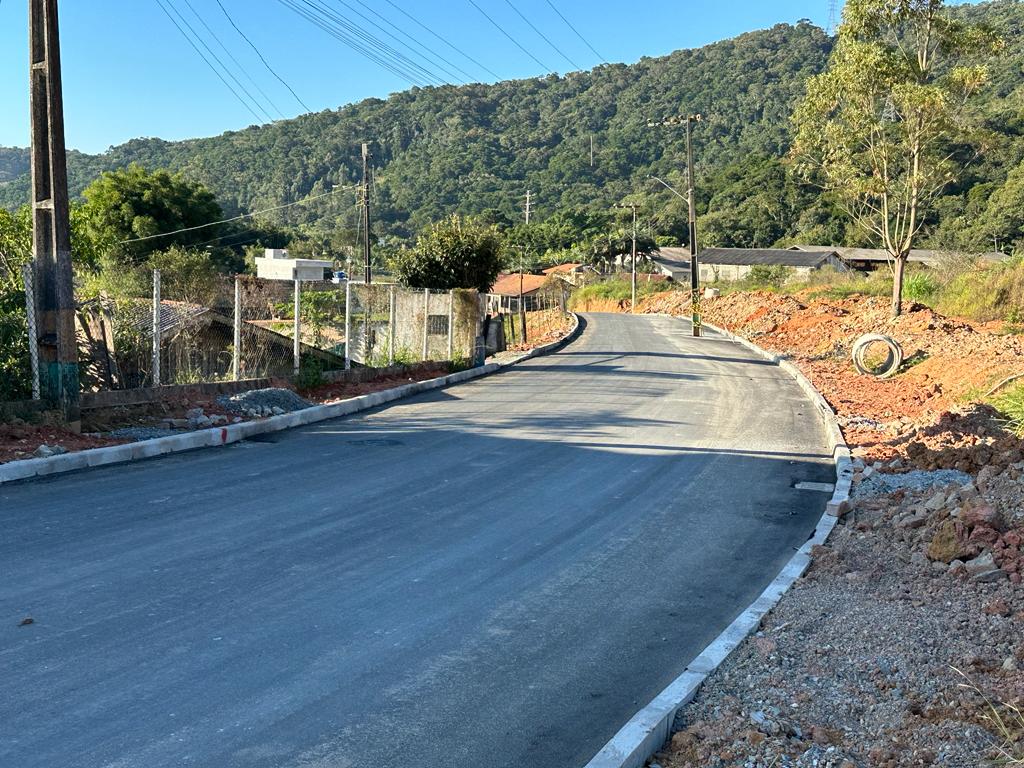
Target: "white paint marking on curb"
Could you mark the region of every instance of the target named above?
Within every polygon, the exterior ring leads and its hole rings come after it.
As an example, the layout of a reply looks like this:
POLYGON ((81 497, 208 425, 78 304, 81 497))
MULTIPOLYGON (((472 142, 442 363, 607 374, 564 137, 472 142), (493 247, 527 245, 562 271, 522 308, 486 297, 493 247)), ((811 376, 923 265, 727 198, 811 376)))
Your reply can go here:
POLYGON ((580 318, 574 314, 574 327, 563 339, 534 349, 514 359, 473 368, 436 378, 412 383, 327 405, 320 405, 268 418, 125 444, 91 449, 45 458, 33 458, 0 464, 0 484, 104 465, 134 461, 166 454, 230 444, 261 434, 279 431, 352 414, 415 394, 486 376, 527 359, 554 351, 575 339, 580 329, 580 318))
POLYGON ((815 405, 825 427, 837 473, 837 483, 833 486, 821 483, 800 483, 797 487, 809 485, 826 486, 813 489, 833 491, 833 495, 810 538, 802 545, 762 594, 689 664, 683 673, 626 723, 606 745, 587 763, 586 768, 641 768, 654 753, 660 750, 669 737, 676 714, 694 698, 701 684, 759 624, 766 615, 810 565, 812 548, 825 542, 835 526, 848 501, 853 471, 849 451, 838 425, 835 413, 802 372, 791 363, 749 342, 713 325, 704 326, 725 338, 741 345, 790 374, 815 405))

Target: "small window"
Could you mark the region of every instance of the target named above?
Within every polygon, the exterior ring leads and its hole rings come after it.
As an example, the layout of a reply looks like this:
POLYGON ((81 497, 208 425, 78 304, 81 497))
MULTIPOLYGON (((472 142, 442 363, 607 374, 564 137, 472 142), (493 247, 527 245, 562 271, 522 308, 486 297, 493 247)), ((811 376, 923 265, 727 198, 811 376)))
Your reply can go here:
POLYGON ((447 315, 428 315, 428 335, 447 335, 449 330, 449 319, 447 315))

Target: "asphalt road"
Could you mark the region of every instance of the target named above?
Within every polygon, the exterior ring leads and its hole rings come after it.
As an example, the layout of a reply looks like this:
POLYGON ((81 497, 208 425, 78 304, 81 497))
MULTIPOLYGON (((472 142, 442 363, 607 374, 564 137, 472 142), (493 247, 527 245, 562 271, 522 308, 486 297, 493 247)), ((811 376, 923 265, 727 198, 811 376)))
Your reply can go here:
POLYGON ((582 765, 759 594, 812 531, 828 494, 794 489, 795 482, 834 480, 825 437, 810 403, 787 375, 720 338, 691 339, 686 324, 666 317, 590 315, 582 337, 562 351, 492 376, 370 412, 235 445, 0 488, 0 765, 28 768, 205 766, 375 768, 383 766, 562 768, 582 765))

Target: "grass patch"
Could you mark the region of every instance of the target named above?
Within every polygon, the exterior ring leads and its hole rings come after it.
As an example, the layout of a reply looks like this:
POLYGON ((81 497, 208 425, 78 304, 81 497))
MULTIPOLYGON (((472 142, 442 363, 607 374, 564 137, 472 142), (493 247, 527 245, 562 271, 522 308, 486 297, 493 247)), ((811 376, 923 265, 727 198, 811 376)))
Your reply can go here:
MULTIPOLYGON (((571 298, 570 305, 574 307, 591 300, 630 301, 632 294, 631 281, 628 279, 614 278, 588 284, 574 291, 571 298)), ((663 282, 637 282, 637 298, 673 289, 672 284, 663 282)))
POLYGON ((1011 386, 1002 393, 994 396, 991 401, 992 405, 1006 418, 1006 427, 1020 437, 1024 437, 1024 383, 1018 383, 1011 386))

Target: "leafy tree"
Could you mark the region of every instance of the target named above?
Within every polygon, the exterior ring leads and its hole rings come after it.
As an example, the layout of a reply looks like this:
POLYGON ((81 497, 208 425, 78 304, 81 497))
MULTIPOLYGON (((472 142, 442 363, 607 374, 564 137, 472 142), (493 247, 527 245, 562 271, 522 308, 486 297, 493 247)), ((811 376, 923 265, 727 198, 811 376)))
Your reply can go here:
POLYGON ((414 287, 440 289, 471 288, 486 292, 493 285, 503 265, 503 241, 497 229, 454 214, 430 226, 418 237, 414 249, 405 249, 397 254, 393 266, 395 273, 404 284, 414 287))
POLYGON ((901 313, 904 269, 911 249, 926 223, 926 214, 944 188, 956 178, 959 157, 957 143, 967 139, 970 126, 967 104, 986 81, 987 69, 969 60, 999 50, 1000 40, 984 27, 955 20, 944 9, 942 0, 848 0, 827 71, 810 79, 806 95, 793 117, 796 130, 793 153, 808 179, 820 174, 826 189, 835 190, 851 218, 875 236, 894 264, 892 308, 895 316, 901 313))
POLYGON ((31 260, 32 246, 32 226, 29 206, 24 206, 15 213, 0 208, 0 292, 19 288, 21 284, 21 266, 31 260))
POLYGON ((213 194, 203 186, 163 170, 149 172, 139 165, 133 164, 127 168, 104 173, 83 191, 86 202, 81 211, 87 233, 93 242, 98 243, 113 263, 134 266, 142 264, 150 253, 173 246, 198 247, 211 241, 220 234, 219 226, 206 227, 163 237, 138 240, 214 222, 222 218, 222 211, 213 194))

